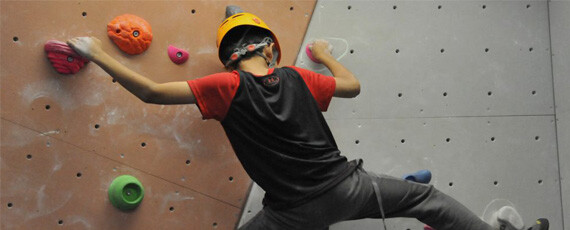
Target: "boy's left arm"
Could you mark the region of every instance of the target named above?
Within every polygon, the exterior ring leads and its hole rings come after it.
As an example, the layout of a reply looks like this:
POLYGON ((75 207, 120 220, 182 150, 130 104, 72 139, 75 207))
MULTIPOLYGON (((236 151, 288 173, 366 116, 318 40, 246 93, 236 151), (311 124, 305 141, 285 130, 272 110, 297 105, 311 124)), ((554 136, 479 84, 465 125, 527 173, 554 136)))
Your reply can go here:
POLYGON ((157 83, 127 68, 101 49, 101 40, 93 37, 79 37, 68 40, 68 44, 78 53, 82 56, 92 61, 102 68, 118 82, 130 92, 146 103, 161 104, 196 104, 196 99, 186 81, 163 83, 157 83))

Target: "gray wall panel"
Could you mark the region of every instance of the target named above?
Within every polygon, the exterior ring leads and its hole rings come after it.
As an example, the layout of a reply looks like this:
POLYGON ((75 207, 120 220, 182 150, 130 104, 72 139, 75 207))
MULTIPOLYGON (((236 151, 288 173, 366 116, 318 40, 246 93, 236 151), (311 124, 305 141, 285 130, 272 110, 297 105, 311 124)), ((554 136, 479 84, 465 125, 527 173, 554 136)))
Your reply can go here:
POLYGON ((454 197, 481 216, 487 204, 496 199, 506 199, 513 203, 524 219, 528 222, 539 216, 547 216, 554 220, 552 229, 561 229, 560 194, 558 176, 558 168, 550 166, 557 161, 556 150, 556 135, 553 116, 497 117, 399 119, 332 120, 329 123, 343 153, 352 159, 361 158, 365 160, 365 168, 372 171, 397 176, 423 169, 430 169, 434 175, 432 183, 440 190, 454 197))
MULTIPOLYGON (((477 116, 553 114, 552 90, 549 51, 547 2, 403 2, 369 1, 345 2, 341 1, 319 2, 304 43, 320 37, 345 39, 352 52, 340 59, 360 78, 362 85, 362 94, 355 100, 335 100, 327 117, 333 119, 339 118, 477 116)), ((314 67, 302 51, 298 57, 299 67, 314 67)))
MULTIPOLYGON (((568 89, 560 95, 557 85, 557 107, 555 115, 548 5, 547 1, 397 1, 318 1, 303 44, 307 44, 316 38, 327 38, 335 47, 333 55, 358 76, 362 85, 362 93, 355 99, 333 99, 326 117, 341 149, 350 159, 361 158, 365 160, 365 168, 381 173, 398 176, 421 169, 430 169, 434 175, 432 183, 439 189, 456 198, 480 216, 491 201, 511 202, 529 225, 537 217, 548 217, 551 221, 551 229, 562 229, 563 221, 557 146, 561 129, 568 135, 567 128, 561 128, 560 98, 568 98, 568 89)), ((249 220, 261 207, 259 203, 264 191, 254 185, 255 194, 251 194, 241 221, 249 220)), ((336 224, 330 229, 379 229, 379 220, 359 220, 336 224)), ((405 219, 394 219, 387 222, 390 229, 420 229, 423 225, 415 220, 405 219)), ((298 56, 296 65, 326 74, 330 74, 323 66, 310 62, 302 49, 298 56)), ((567 9, 559 9, 560 26, 568 26, 567 9)), ((566 36, 560 43, 568 45, 566 36)), ((568 166, 562 163, 563 170, 568 170, 568 166)), ((563 186, 568 191, 567 181, 563 186)), ((565 77, 561 83, 568 83, 565 77)))
POLYGON ((551 35, 552 43, 554 84, 556 108, 559 159, 561 171, 561 180, 563 199, 563 204, 565 216, 564 223, 566 229, 570 228, 570 140, 570 47, 570 1, 552 1, 550 5, 551 35))

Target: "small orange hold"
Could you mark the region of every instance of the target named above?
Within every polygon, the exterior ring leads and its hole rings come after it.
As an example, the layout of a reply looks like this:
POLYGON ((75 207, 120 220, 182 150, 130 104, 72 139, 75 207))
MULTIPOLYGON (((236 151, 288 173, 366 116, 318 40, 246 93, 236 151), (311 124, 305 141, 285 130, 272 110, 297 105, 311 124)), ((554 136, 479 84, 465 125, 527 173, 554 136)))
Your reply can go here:
POLYGON ((153 38, 150 24, 145 20, 135 15, 129 14, 125 14, 115 17, 107 26, 107 32, 110 39, 123 51, 128 54, 133 55, 139 54, 147 50, 151 43, 153 38))

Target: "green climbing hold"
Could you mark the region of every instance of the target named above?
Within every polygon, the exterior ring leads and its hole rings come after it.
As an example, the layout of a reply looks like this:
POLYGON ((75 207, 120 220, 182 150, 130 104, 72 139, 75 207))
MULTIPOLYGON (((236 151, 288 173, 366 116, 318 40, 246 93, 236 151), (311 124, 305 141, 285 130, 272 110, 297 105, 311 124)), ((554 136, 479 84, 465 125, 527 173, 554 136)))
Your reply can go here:
POLYGON ((134 209, 141 203, 144 196, 144 189, 142 185, 138 179, 132 176, 128 175, 123 175, 114 179, 110 186, 108 191, 109 197, 110 202, 117 208, 121 210, 130 210, 134 209))

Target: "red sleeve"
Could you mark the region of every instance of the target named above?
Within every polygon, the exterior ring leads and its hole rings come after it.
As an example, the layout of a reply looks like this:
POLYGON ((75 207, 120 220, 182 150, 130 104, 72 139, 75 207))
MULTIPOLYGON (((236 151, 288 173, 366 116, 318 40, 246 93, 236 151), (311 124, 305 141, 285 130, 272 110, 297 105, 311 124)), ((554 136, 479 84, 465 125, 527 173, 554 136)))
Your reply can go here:
POLYGON ((304 80, 310 91, 317 102, 321 111, 327 111, 328 107, 333 96, 335 91, 336 85, 336 81, 333 77, 324 75, 308 70, 293 66, 289 66, 298 72, 304 80))
POLYGON ((228 73, 219 73, 192 80, 187 81, 197 101, 197 105, 202 113, 203 119, 215 119, 219 121, 224 119, 228 111, 239 85, 240 80, 238 72, 234 72, 228 73))

